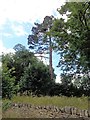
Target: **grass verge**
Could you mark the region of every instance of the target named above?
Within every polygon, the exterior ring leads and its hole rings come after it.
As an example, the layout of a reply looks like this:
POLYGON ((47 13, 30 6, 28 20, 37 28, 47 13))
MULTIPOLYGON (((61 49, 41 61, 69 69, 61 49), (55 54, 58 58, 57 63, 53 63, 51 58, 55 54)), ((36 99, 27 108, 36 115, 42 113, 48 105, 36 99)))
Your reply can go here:
POLYGON ((3 104, 5 106, 4 104, 7 103, 9 103, 9 107, 11 103, 27 103, 37 105, 51 105, 60 107, 71 106, 76 107, 80 109, 88 109, 88 98, 83 96, 83 97, 78 98, 76 97, 66 97, 64 96, 60 97, 56 96, 52 97, 47 96, 43 97, 37 97, 23 96, 17 96, 13 97, 11 101, 7 100, 3 100, 3 104))

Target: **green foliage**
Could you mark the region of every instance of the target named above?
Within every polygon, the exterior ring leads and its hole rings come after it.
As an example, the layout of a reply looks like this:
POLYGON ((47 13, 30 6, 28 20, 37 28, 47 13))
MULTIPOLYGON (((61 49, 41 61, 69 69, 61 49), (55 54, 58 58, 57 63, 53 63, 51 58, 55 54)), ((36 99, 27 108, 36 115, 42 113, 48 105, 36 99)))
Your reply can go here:
POLYGON ((51 32, 55 39, 57 44, 56 44, 55 48, 59 51, 60 55, 61 56, 60 61, 58 66, 61 67, 62 70, 67 73, 67 72, 71 71, 72 72, 86 73, 89 70, 90 66, 90 24, 89 26, 90 22, 89 16, 90 12, 90 3, 88 2, 81 2, 83 3, 77 2, 67 2, 66 4, 61 7, 61 9, 58 9, 58 12, 62 15, 66 15, 67 17, 67 21, 61 18, 62 19, 56 19, 52 28, 51 32))
POLYGON ((89 19, 90 13, 90 2, 81 2, 83 3, 77 2, 66 2, 58 11, 62 16, 65 15, 67 16, 67 20, 63 19, 64 18, 57 19, 55 20, 53 24, 54 24, 51 30, 51 33, 54 38, 56 41, 54 48, 55 49, 59 52, 60 56, 60 60, 58 64, 58 66, 63 72, 62 76, 61 74, 61 79, 63 87, 63 91, 62 94, 69 95, 81 96, 82 94, 86 95, 90 95, 89 93, 90 87, 90 81, 88 77, 83 77, 81 78, 77 77, 77 74, 81 75, 82 74, 86 76, 88 76, 87 74, 90 70, 90 17, 89 19), (74 83, 73 81, 74 79, 74 83), (76 84, 77 82, 77 86, 76 84), (68 92, 65 92, 66 91, 68 92))
POLYGON ((15 84, 18 85, 19 82, 21 77, 24 72, 24 70, 25 68, 30 66, 31 63, 32 65, 34 61, 35 64, 36 59, 32 53, 31 53, 27 50, 21 50, 23 51, 19 50, 21 51, 17 51, 13 57, 14 60, 13 65, 15 67, 15 71, 17 71, 13 74, 16 76, 15 84))
POLYGON ((41 62, 37 61, 37 62, 35 65, 34 63, 28 68, 26 68, 22 76, 20 81, 21 85, 21 88, 24 90, 31 90, 31 92, 37 95, 41 94, 45 95, 44 94, 46 95, 48 90, 48 85, 50 82, 50 75, 48 67, 46 66, 41 62))
POLYGON ((4 101, 2 105, 2 110, 3 112, 7 110, 7 109, 11 107, 11 101, 4 101))
POLYGON ((7 54, 2 56, 2 69, 3 67, 2 76, 2 88, 3 94, 1 95, 5 98, 6 97, 10 99, 12 98, 13 94, 19 94, 17 93, 23 94, 25 94, 24 93, 28 95, 32 94, 39 95, 47 95, 50 88, 50 84, 53 82, 55 83, 55 81, 53 81, 51 83, 50 78, 49 67, 47 66, 42 62, 34 56, 34 54, 30 52, 26 49, 20 49, 22 48, 17 49, 18 45, 17 44, 15 49, 18 50, 14 53, 16 54, 7 54))
POLYGON ((48 89, 45 88, 48 88, 48 85, 47 85, 50 81, 50 77, 49 68, 36 58, 33 53, 32 53, 27 50, 22 50, 24 51, 17 51, 14 57, 15 61, 14 62, 16 73, 15 71, 16 81, 16 86, 18 83, 20 87, 19 92, 22 93, 26 91, 28 92, 25 94, 30 95, 31 91, 34 94, 38 95, 39 94, 43 94, 43 95, 47 93, 48 89))
POLYGON ((13 75, 11 74, 15 72, 15 68, 14 67, 10 68, 9 68, 7 63, 9 62, 8 59, 9 58, 10 60, 10 55, 9 54, 5 56, 3 54, 2 61, 2 69, 3 67, 2 74, 2 97, 6 97, 10 99, 11 99, 12 95, 13 97, 15 87, 14 84, 15 80, 15 76, 11 76, 13 75))

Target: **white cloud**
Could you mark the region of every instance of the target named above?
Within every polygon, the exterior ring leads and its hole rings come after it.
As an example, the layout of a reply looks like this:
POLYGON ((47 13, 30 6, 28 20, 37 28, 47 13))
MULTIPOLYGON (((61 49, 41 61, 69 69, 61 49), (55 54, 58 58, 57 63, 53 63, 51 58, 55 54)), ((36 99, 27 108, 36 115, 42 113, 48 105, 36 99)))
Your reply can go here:
POLYGON ((13 21, 24 22, 30 22, 32 23, 38 19, 38 20, 42 21, 43 18, 47 15, 52 15, 54 11, 56 11, 57 8, 61 6, 61 4, 66 0, 60 0, 62 1, 58 0, 0 0, 0 24, 4 24, 6 21, 7 20, 13 21))
POLYGON ((10 52, 14 53, 15 52, 14 49, 8 48, 10 49, 5 48, 3 44, 2 40, 0 40, 0 55, 2 55, 2 53, 10 53, 10 52))
POLYGON ((11 37, 13 35, 9 33, 2 33, 3 36, 7 37, 11 37))
POLYGON ((25 31, 23 26, 21 25, 17 25, 13 24, 11 27, 13 31, 13 33, 17 36, 22 36, 27 35, 29 34, 25 31))
MULTIPOLYGON (((34 22, 38 20, 38 21, 42 22, 43 18, 47 15, 51 15, 55 13, 56 9, 60 7, 61 5, 65 0, 60 0, 62 1, 58 0, 0 0, 0 32, 5 29, 5 25, 7 25, 9 20, 10 23, 11 21, 11 25, 10 27, 12 28, 12 32, 17 36, 21 36, 28 35, 28 34, 25 30, 23 24, 23 23, 27 23, 28 22, 33 24, 34 22), (21 24, 15 25, 15 22, 21 24)), ((12 35, 8 33, 3 33, 1 34, 5 36, 5 37, 9 37, 12 35)))

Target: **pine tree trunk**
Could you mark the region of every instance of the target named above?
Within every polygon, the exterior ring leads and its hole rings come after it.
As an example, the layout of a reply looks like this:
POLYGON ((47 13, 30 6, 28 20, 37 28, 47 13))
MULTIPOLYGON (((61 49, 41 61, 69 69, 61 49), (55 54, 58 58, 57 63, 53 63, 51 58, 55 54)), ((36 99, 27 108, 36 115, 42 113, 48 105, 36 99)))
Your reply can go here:
POLYGON ((51 41, 51 37, 49 35, 49 68, 51 80, 53 79, 53 74, 52 61, 52 50, 51 41))

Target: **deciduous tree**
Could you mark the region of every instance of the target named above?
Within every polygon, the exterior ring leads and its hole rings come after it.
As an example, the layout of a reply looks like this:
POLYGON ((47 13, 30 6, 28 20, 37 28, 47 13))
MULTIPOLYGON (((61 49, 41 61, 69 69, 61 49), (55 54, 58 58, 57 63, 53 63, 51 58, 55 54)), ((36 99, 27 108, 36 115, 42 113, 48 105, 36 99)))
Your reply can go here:
POLYGON ((57 45, 56 48, 59 51, 60 55, 60 61, 58 65, 64 72, 65 73, 69 73, 70 75, 70 72, 86 73, 90 70, 90 2, 81 2, 83 3, 77 2, 67 2, 66 4, 61 7, 58 11, 62 16, 65 15, 67 16, 67 20, 62 19, 64 18, 56 19, 52 28, 52 35, 55 37, 57 45))

